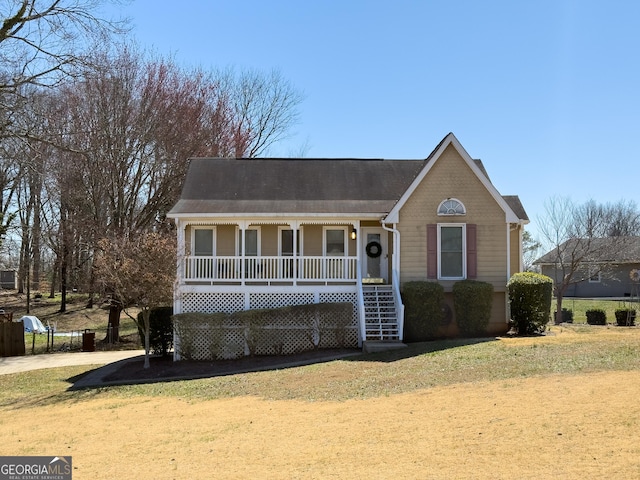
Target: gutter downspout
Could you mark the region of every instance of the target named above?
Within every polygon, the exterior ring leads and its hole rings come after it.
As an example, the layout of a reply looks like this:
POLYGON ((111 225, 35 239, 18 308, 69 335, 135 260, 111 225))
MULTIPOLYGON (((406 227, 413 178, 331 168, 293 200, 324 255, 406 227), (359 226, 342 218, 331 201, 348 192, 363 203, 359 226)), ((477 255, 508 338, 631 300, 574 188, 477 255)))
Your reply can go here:
POLYGON ((404 306, 402 303, 400 292, 400 278, 399 274, 400 270, 400 233, 395 226, 395 224, 391 227, 387 226, 384 218, 380 218, 380 224, 384 230, 393 234, 392 272, 392 287, 394 292, 394 296, 396 300, 396 312, 398 320, 398 332, 399 340, 403 341, 404 319, 404 306))

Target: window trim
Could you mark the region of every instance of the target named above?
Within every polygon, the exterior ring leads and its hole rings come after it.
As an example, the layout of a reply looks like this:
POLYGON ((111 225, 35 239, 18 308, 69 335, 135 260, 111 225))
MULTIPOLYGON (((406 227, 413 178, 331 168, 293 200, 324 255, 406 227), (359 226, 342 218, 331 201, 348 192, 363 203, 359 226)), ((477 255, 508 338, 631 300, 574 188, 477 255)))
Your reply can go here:
POLYGON ((253 256, 260 257, 261 255, 261 226, 252 226, 244 229, 244 235, 241 235, 243 240, 242 251, 242 255, 246 257, 255 257, 253 256), (246 232, 251 230, 252 231, 256 230, 256 243, 257 241, 256 250, 256 255, 248 255, 246 250, 247 244, 246 246, 247 240, 246 232))
POLYGON ((467 278, 467 240, 466 223, 437 223, 437 278, 440 280, 463 280, 467 278), (451 277, 446 277, 442 275, 442 257, 441 232, 443 227, 448 228, 454 227, 460 229, 462 236, 462 248, 460 254, 461 254, 462 268, 461 276, 451 277))
POLYGON ((602 273, 600 268, 593 264, 589 264, 588 267, 588 283, 596 284, 602 282, 602 273), (597 269, 597 270, 594 275, 591 271, 595 269, 597 269), (597 277, 597 279, 594 279, 594 276, 598 276, 597 277))
POLYGON ((447 198, 442 201, 438 206, 437 211, 437 216, 462 216, 466 215, 466 208, 464 204, 460 200, 456 198, 447 198), (450 208, 446 210, 448 211, 442 212, 440 211, 447 202, 455 202, 462 208, 462 212, 455 212, 449 213, 450 208))
POLYGON ((301 256, 301 229, 294 229, 288 226, 278 226, 278 256, 287 256, 285 257, 294 256, 301 256), (294 233, 292 234, 297 236, 296 243, 297 250, 293 255, 284 254, 282 248, 282 231, 290 231, 294 233))
POLYGON ((340 257, 344 257, 348 256, 348 249, 349 245, 348 234, 348 227, 344 226, 323 226, 323 245, 322 243, 323 256, 340 257), (329 255, 327 251, 327 230, 343 230, 343 255, 329 255))
POLYGON ((191 243, 190 241, 191 253, 192 256, 214 256, 217 248, 217 244, 216 240, 217 234, 216 226, 192 226, 191 243), (212 251, 207 255, 200 255, 196 253, 196 236, 195 232, 198 230, 206 230, 212 232, 212 251))

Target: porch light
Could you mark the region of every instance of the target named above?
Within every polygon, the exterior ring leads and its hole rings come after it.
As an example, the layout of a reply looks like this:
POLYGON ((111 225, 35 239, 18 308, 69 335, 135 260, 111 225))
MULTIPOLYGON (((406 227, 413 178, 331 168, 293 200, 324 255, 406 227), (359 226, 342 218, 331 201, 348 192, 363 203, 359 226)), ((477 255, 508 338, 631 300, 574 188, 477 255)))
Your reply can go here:
POLYGON ((354 240, 357 238, 357 232, 355 228, 352 228, 352 230, 350 236, 351 239, 354 240))

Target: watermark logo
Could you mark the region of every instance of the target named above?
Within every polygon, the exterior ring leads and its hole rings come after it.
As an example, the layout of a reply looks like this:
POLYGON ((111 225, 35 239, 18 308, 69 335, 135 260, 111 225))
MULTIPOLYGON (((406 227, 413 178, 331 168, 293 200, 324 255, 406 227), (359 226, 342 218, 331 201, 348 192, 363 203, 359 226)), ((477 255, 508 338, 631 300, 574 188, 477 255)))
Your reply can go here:
POLYGON ((72 456, 67 456, 58 457, 51 456, 0 456, 0 480, 72 480, 72 456))

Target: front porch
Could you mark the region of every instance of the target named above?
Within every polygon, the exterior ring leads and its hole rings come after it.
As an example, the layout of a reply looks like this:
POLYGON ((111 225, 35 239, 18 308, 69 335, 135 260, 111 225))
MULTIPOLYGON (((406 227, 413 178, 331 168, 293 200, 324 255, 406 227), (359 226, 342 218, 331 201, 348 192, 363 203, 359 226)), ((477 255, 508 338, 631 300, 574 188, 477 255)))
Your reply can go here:
POLYGON ((178 236, 179 250, 176 296, 174 302, 174 312, 231 313, 243 310, 266 309, 317 303, 337 303, 348 302, 353 305, 353 317, 348 329, 350 338, 360 346, 367 340, 402 340, 403 308, 400 296, 397 272, 392 269, 392 236, 375 221, 325 219, 305 220, 262 219, 234 221, 210 219, 179 224, 178 236), (370 291, 374 285, 376 295, 370 291))

